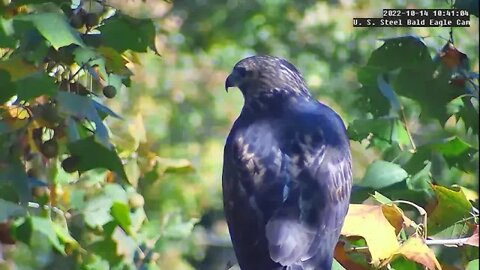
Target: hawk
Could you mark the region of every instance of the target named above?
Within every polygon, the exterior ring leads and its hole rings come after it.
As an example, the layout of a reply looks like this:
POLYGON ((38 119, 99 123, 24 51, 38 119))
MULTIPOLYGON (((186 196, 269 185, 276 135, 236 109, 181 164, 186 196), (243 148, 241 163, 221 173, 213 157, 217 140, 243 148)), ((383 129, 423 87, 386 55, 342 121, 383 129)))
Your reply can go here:
POLYGON ((335 111, 315 99, 309 92, 302 76, 294 65, 283 59, 271 56, 252 56, 238 62, 224 84, 226 89, 237 86, 244 96, 244 105, 227 138, 224 150, 224 160, 222 182, 224 210, 237 260, 242 270, 299 270, 303 269, 322 270, 331 270, 334 250, 348 209, 352 181, 351 158, 349 142, 343 122, 335 111))

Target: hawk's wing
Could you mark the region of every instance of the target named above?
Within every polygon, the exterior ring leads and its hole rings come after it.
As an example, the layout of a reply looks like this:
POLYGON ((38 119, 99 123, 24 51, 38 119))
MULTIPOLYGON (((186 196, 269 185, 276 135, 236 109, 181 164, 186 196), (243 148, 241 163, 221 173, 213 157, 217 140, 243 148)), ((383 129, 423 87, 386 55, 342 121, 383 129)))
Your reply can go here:
POLYGON ((230 227, 231 234, 240 264, 243 255, 255 251, 249 244, 256 244, 260 250, 255 257, 260 258, 262 252, 269 256, 272 260, 285 266, 322 266, 331 262, 333 249, 338 238, 348 206, 351 183, 351 162, 348 141, 343 124, 338 116, 328 107, 321 105, 279 120, 262 121, 247 125, 243 130, 241 126, 232 132, 225 149, 225 162, 223 182, 225 210, 230 227), (244 238, 252 237, 250 243, 244 238))

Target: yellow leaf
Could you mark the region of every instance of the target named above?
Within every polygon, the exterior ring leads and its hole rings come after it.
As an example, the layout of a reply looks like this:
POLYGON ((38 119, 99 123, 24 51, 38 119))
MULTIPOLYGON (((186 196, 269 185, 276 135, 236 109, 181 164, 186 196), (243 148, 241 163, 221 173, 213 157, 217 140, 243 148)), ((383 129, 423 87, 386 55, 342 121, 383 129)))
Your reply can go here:
POLYGON ((474 246, 479 247, 479 227, 477 224, 476 228, 473 233, 472 236, 469 237, 466 243, 466 244, 474 246))
POLYGON ((360 236, 364 238, 368 246, 372 259, 372 265, 378 265, 383 260, 389 258, 393 252, 398 249, 399 245, 396 236, 395 229, 384 215, 382 206, 371 205, 351 204, 342 229, 342 235, 347 236, 360 236))
POLYGON ((459 188, 464 194, 466 198, 470 201, 475 201, 479 199, 479 197, 477 191, 473 190, 457 185, 452 185, 453 188, 459 188))
POLYGON ((423 265, 430 270, 442 270, 442 268, 435 256, 435 254, 428 247, 421 238, 415 237, 410 237, 405 243, 400 246, 400 248, 391 255, 389 259, 383 262, 380 267, 386 266, 390 262, 399 256, 403 256, 407 259, 423 265))
POLYGON ((121 54, 119 53, 114 49, 110 47, 107 47, 101 46, 96 50, 104 57, 106 61, 107 66, 114 72, 123 74, 125 71, 125 66, 128 62, 127 60, 123 58, 121 54))
POLYGON ((401 209, 397 206, 393 204, 383 204, 382 206, 382 210, 385 217, 395 229, 395 234, 398 234, 403 227, 406 226, 404 227, 416 226, 416 223, 407 217, 401 209))
POLYGON ((26 108, 20 107, 10 107, 9 109, 8 107, 8 112, 11 117, 14 118, 22 120, 25 119, 30 118, 30 115, 26 108))
POLYGON ((37 71, 36 67, 19 58, 11 58, 5 61, 0 61, 0 69, 7 70, 5 71, 9 72, 12 80, 15 81, 20 78, 27 75, 37 71))
POLYGON ((146 132, 143 119, 142 114, 138 113, 131 123, 129 123, 128 130, 130 134, 134 139, 137 146, 137 148, 139 143, 146 143, 147 138, 146 137, 146 132))

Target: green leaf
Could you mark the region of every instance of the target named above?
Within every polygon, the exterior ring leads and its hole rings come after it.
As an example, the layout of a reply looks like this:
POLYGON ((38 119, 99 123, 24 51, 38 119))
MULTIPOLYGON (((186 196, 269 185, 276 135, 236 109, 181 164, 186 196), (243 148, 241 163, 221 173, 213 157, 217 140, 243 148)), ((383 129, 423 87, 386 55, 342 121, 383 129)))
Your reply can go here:
POLYGON ((112 266, 120 262, 122 258, 118 253, 117 255, 117 243, 113 240, 110 238, 106 238, 104 239, 96 242, 91 245, 91 248, 94 254, 98 255, 109 262, 112 266))
POLYGON ((390 109, 389 103, 386 97, 382 94, 378 88, 377 77, 381 74, 385 73, 382 69, 377 67, 366 66, 358 69, 357 73, 358 81, 362 85, 358 91, 359 95, 356 103, 362 111, 367 112, 372 114, 376 117, 384 116, 388 114, 390 109))
POLYGON ((31 216, 33 230, 38 232, 46 236, 52 246, 63 255, 66 255, 65 251, 64 246, 60 241, 54 228, 54 224, 51 220, 46 218, 33 216, 32 218, 31 216))
POLYGON ((85 48, 81 47, 75 49, 73 53, 75 62, 80 66, 84 66, 88 62, 87 69, 92 76, 97 77, 96 79, 99 80, 97 73, 90 67, 95 66, 98 68, 96 70, 99 72, 101 77, 105 80, 109 77, 105 67, 105 60, 97 51, 90 48, 85 48))
POLYGON ((38 72, 29 75, 20 79, 15 82, 16 86, 17 92, 19 99, 27 101, 33 98, 43 95, 53 96, 58 90, 58 86, 54 83, 54 79, 43 72, 38 72))
POLYGON ((0 186, 4 180, 8 184, 12 185, 16 191, 16 192, 19 197, 20 201, 24 202, 29 201, 31 197, 31 193, 28 184, 28 177, 25 171, 24 165, 22 164, 20 160, 15 160, 8 163, 4 163, 0 162, 0 186))
POLYGON ((470 144, 467 143, 458 137, 454 136, 449 138, 442 139, 441 142, 434 142, 425 146, 430 148, 435 151, 443 155, 449 167, 455 167, 461 170, 468 172, 468 171, 472 172, 476 171, 478 167, 478 163, 475 159, 475 154, 478 153, 478 150, 473 148, 470 144))
POLYGON ((175 239, 181 239, 186 237, 190 235, 192 231, 194 226, 198 221, 195 217, 187 221, 182 221, 181 214, 173 213, 164 219, 165 227, 163 232, 163 236, 175 239))
POLYGON ((105 168, 117 173, 120 177, 126 180, 127 178, 122 163, 115 150, 106 148, 105 146, 95 141, 94 137, 91 136, 68 144, 67 146, 69 150, 72 155, 78 158, 78 170, 81 172, 87 171, 96 168, 105 168))
POLYGON ((22 216, 26 214, 26 210, 21 206, 15 203, 8 201, 4 200, 0 198, 0 210, 1 208, 0 215, 0 223, 5 221, 10 218, 22 216))
POLYGON ((113 201, 119 201, 117 202, 127 203, 128 201, 128 196, 126 192, 122 187, 121 185, 115 183, 113 184, 109 184, 105 185, 104 192, 105 195, 113 201))
POLYGON ((471 230, 467 223, 462 221, 463 222, 458 222, 434 234, 429 233, 430 235, 429 237, 433 239, 451 239, 469 237, 467 236, 471 235, 471 230))
POLYGON ((16 41, 14 37, 12 36, 14 32, 12 25, 12 21, 11 20, 7 20, 2 17, 1 19, 0 17, 0 48, 15 48, 16 41))
POLYGON ((32 233, 33 232, 32 221, 30 217, 26 218, 22 218, 15 220, 13 224, 12 225, 12 230, 14 235, 16 239, 24 243, 29 244, 31 239, 32 233))
POLYGON ((0 69, 0 84, 2 87, 0 91, 0 103, 4 103, 14 96, 16 92, 15 93, 16 88, 14 83, 12 83, 10 75, 7 71, 3 70, 0 69))
POLYGON ((467 217, 470 216, 471 205, 464 193, 460 190, 456 191, 445 187, 433 185, 433 190, 436 196, 437 204, 430 215, 428 217, 428 232, 433 235, 438 233, 447 228, 467 217))
POLYGON ((466 270, 475 270, 479 269, 479 259, 475 259, 477 260, 473 260, 468 263, 466 267, 466 270))
POLYGON ((457 156, 463 153, 468 150, 471 146, 459 138, 455 136, 453 137, 447 138, 442 141, 444 142, 438 143, 432 143, 431 147, 442 154, 447 157, 457 156))
POLYGON ((428 48, 421 37, 410 35, 408 36, 398 37, 387 39, 383 39, 384 44, 372 53, 368 61, 367 66, 380 68, 384 71, 383 73, 400 68, 408 68, 412 67, 416 69, 422 69, 431 65, 432 61, 428 48))
POLYGON ((121 53, 127 50, 131 50, 139 52, 146 52, 148 47, 154 49, 155 28, 152 21, 149 19, 137 19, 124 15, 118 14, 106 20, 103 25, 97 29, 102 32, 102 45, 110 47, 121 53))
POLYGON ((334 258, 332 265, 332 270, 345 270, 345 268, 335 259, 334 258))
POLYGON ((411 190, 423 191, 431 191, 430 171, 431 167, 431 162, 428 162, 426 166, 418 172, 413 175, 406 180, 407 187, 411 190))
MULTIPOLYGON (((104 124, 97 111, 91 98, 84 96, 80 96, 73 93, 61 91, 57 93, 56 98, 58 105, 59 111, 70 116, 74 116, 77 118, 83 119, 85 118, 95 123, 95 136, 105 147, 110 147, 108 132, 104 124)), ((69 132, 72 131, 72 135, 74 135, 74 130, 70 130, 70 128, 74 128, 72 124, 73 122, 69 122, 69 132)))
POLYGON ((69 24, 66 17, 60 13, 40 13, 36 14, 32 14, 19 16, 14 19, 24 21, 31 21, 37 29, 51 44, 57 51, 60 47, 67 46, 71 44, 76 44, 81 46, 85 46, 78 33, 78 32, 72 29, 69 24))
POLYGON ((365 187, 370 187, 376 189, 378 189, 392 185, 405 179, 408 175, 406 171, 402 169, 399 165, 381 160, 377 160, 368 166, 366 173, 359 185, 365 187))
POLYGON ((113 111, 109 108, 102 104, 94 100, 92 100, 94 107, 96 108, 100 115, 102 119, 106 116, 111 116, 121 120, 123 120, 123 118, 119 115, 113 111))
POLYGON ((110 214, 110 208, 112 204, 112 200, 106 196, 100 196, 89 200, 87 203, 83 212, 83 214, 85 217, 85 223, 92 228, 97 228, 101 227, 112 220, 112 216, 110 214))
POLYGON ((390 84, 385 80, 384 75, 380 74, 377 77, 377 84, 380 91, 385 98, 387 98, 390 103, 390 106, 392 110, 396 113, 398 113, 401 109, 401 105, 397 97, 395 92, 392 88, 390 84))
POLYGON ((383 118, 369 119, 358 119, 353 121, 348 127, 348 132, 350 139, 357 141, 361 141, 364 139, 369 138, 371 144, 375 145, 381 142, 385 142, 389 144, 397 143, 400 145, 409 145, 408 135, 402 123, 397 118, 391 117, 381 117, 383 118))
POLYGON ((471 129, 474 133, 474 134, 478 134, 479 130, 479 123, 478 118, 479 120, 478 100, 477 100, 473 97, 471 97, 465 96, 461 98, 462 100, 463 105, 461 106, 456 114, 457 117, 463 120, 467 129, 471 129))
POLYGON ((114 202, 112 206, 110 211, 112 216, 114 219, 122 228, 126 232, 130 234, 130 227, 131 223, 130 216, 130 210, 127 204, 119 202, 114 202))
POLYGON ((8 60, 4 61, 0 61, 0 70, 4 70, 8 72, 10 75, 12 81, 15 81, 20 78, 30 75, 30 74, 38 71, 36 67, 29 63, 28 63, 19 57, 10 57, 8 60))
POLYGON ((135 252, 137 244, 136 243, 132 237, 128 236, 124 231, 117 226, 114 230, 112 234, 112 240, 116 242, 116 247, 117 255, 120 255, 128 258, 132 256, 135 252))
POLYGON ((110 47, 105 47, 101 46, 96 50, 102 55, 106 62, 106 66, 109 70, 110 71, 117 74, 126 74, 130 75, 131 74, 127 68, 124 66, 128 63, 127 62, 122 56, 119 52, 110 47))
POLYGON ((449 83, 452 75, 452 70, 448 70, 440 66, 438 68, 432 63, 431 68, 419 69, 402 69, 398 75, 392 83, 393 87, 397 94, 414 100, 421 106, 421 113, 420 115, 423 120, 428 120, 429 118, 438 119, 442 125, 453 113, 448 111, 447 106, 450 102, 461 95, 465 94, 465 90, 459 87, 449 83))
POLYGON ((374 191, 376 192, 372 195, 370 196, 372 197, 377 201, 381 203, 382 204, 391 204, 392 202, 392 200, 391 200, 387 197, 383 195, 377 191, 374 191))
POLYGON ((64 244, 68 244, 73 247, 75 247, 75 248, 79 246, 78 242, 71 236, 68 230, 68 228, 64 227, 52 222, 53 228, 59 240, 64 244))
POLYGON ((395 259, 390 263, 391 267, 391 270, 421 270, 425 269, 425 268, 413 261, 408 260, 404 257, 403 256, 399 256, 399 257, 395 259))

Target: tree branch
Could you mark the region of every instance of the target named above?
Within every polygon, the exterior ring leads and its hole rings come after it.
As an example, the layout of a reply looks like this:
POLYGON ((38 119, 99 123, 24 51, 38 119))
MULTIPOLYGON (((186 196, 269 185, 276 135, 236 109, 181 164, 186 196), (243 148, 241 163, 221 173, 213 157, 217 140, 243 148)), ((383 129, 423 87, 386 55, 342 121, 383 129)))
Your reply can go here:
POLYGON ((426 239, 425 242, 426 245, 441 245, 458 247, 467 244, 469 237, 465 238, 453 239, 426 239))

